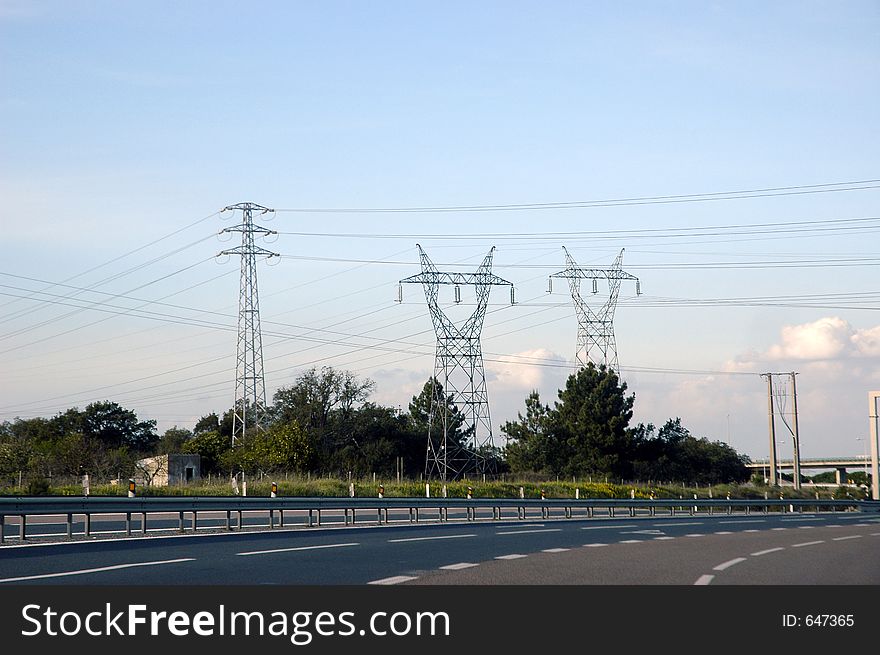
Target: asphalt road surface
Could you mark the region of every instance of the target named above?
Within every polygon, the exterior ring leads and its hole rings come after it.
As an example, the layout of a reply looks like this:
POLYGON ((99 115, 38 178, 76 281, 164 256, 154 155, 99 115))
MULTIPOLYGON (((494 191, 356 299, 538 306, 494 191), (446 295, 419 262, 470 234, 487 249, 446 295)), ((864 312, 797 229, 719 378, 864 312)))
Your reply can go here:
POLYGON ((847 512, 831 514, 794 514, 762 516, 631 517, 576 520, 424 523, 374 527, 339 527, 234 533, 207 531, 203 534, 42 544, 14 544, 0 548, 0 584, 174 585, 299 584, 652 584, 880 584, 880 515, 847 512))

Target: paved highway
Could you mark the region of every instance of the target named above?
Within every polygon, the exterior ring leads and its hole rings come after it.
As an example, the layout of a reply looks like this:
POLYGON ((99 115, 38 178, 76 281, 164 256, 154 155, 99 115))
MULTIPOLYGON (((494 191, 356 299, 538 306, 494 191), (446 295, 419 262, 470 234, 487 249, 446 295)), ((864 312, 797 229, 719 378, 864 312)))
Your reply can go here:
POLYGON ((792 514, 763 516, 629 517, 612 519, 401 524, 383 527, 340 527, 235 533, 207 531, 199 535, 155 536, 144 539, 99 539, 69 543, 8 545, 0 549, 0 584, 86 584, 90 585, 159 584, 556 584, 880 584, 880 515, 847 512, 831 514, 792 514))

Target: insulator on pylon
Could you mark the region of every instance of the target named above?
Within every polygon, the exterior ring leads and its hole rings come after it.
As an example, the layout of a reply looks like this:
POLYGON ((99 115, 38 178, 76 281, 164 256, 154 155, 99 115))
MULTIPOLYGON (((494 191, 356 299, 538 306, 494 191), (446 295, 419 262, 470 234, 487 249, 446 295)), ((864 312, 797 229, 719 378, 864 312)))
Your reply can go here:
POLYGON ((396 302, 401 303, 402 303, 403 297, 403 289, 402 284, 399 284, 398 286, 396 302))
POLYGON ((636 296, 641 295, 641 291, 640 282, 638 279, 636 282, 636 296))
POLYGON ((512 305, 516 304, 515 297, 515 289, 512 285, 510 291, 510 304, 512 305))
POLYGON ((592 283, 592 293, 597 295, 598 291, 598 280, 593 278, 592 283))
POLYGON ((460 288, 457 284, 455 287, 455 303, 460 303, 461 301, 461 292, 460 288))
POLYGON ((548 286, 547 293, 552 293, 552 277, 550 278, 548 278, 548 286))

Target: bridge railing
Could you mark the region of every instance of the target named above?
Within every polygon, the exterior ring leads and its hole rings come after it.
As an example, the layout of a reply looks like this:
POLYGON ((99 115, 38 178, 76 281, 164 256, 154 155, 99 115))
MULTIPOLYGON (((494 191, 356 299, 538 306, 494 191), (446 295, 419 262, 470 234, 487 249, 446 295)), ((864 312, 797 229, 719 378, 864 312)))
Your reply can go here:
POLYGON ((515 519, 561 519, 648 515, 713 513, 753 513, 821 511, 857 511, 880 512, 880 502, 849 499, 824 500, 800 499, 609 499, 414 498, 252 497, 2 497, 0 501, 0 544, 5 543, 4 528, 8 517, 18 517, 19 540, 26 540, 28 516, 66 515, 66 538, 73 538, 73 519, 82 515, 85 537, 91 536, 91 517, 98 515, 124 515, 126 536, 132 536, 132 515, 140 515, 139 532, 146 536, 149 515, 174 513, 178 515, 180 533, 185 531, 185 514, 191 515, 191 531, 197 530, 199 513, 219 513, 225 517, 225 530, 244 529, 243 513, 265 513, 267 528, 321 525, 322 513, 328 511, 344 512, 344 525, 369 523, 381 525, 391 522, 388 510, 407 511, 407 517, 392 522, 449 521, 449 509, 463 516, 465 521, 515 519), (285 512, 299 512, 301 523, 285 523, 285 512), (478 516, 478 510, 485 512, 485 517, 478 516))

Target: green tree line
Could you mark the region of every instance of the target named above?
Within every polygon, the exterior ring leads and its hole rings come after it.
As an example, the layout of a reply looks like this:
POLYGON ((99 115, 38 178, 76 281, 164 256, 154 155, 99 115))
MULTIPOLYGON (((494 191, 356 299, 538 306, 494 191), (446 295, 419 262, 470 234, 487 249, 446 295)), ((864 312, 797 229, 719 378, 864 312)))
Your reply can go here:
MULTIPOLYGON (((460 413, 438 380, 429 379, 403 410, 371 402, 374 381, 326 366, 305 371, 291 385, 277 390, 265 411, 265 430, 249 430, 232 449, 233 410, 202 416, 191 428, 175 426, 158 435, 155 421, 140 421, 134 412, 108 400, 68 410, 51 418, 18 419, 0 423, 0 481, 10 481, 21 472, 29 479, 90 474, 101 479, 132 475, 136 459, 164 453, 195 453, 201 455, 202 473, 314 472, 337 477, 393 476, 402 461, 404 477, 415 478, 424 472, 428 429, 440 430, 428 420, 432 403, 447 404, 449 439, 455 445, 464 444, 469 436, 460 413)), ((676 417, 657 429, 652 425, 630 425, 634 400, 614 372, 591 365, 570 376, 552 408, 542 403, 537 391, 525 399, 525 413, 502 427, 508 446, 489 452, 499 472, 560 476, 608 475, 621 479, 683 480, 704 484, 747 480, 746 459, 725 444, 693 437, 676 417)))

